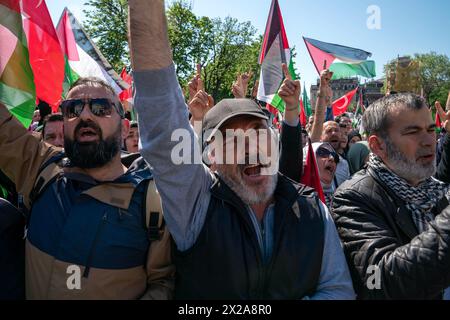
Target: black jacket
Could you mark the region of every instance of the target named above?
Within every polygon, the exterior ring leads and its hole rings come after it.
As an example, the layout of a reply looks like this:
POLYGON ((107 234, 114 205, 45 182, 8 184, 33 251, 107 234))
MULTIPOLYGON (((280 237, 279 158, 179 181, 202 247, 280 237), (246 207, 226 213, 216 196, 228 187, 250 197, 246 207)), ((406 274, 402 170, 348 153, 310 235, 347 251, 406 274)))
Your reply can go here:
POLYGON ((447 132, 442 138, 443 140, 442 148, 442 152, 438 163, 437 171, 435 176, 437 179, 442 181, 446 183, 450 183, 450 136, 447 132))
POLYGON ((450 286, 450 208, 445 197, 440 200, 435 208, 436 219, 432 222, 429 230, 419 234, 412 219, 411 214, 405 207, 405 203, 394 195, 375 175, 369 168, 355 174, 353 178, 342 184, 335 194, 332 213, 342 241, 352 277, 355 290, 359 299, 440 299, 444 289, 450 286), (369 289, 367 283, 376 284, 376 272, 380 277, 379 289, 369 289), (370 269, 369 266, 375 266, 375 271, 370 269))
POLYGON ((211 188, 211 198, 204 226, 194 246, 186 251, 175 251, 175 261, 177 269, 176 286, 176 299, 297 299, 314 294, 320 275, 324 241, 324 223, 316 195, 311 188, 296 184, 280 174, 275 194, 274 249, 270 260, 266 265, 263 261, 256 234, 246 207, 240 198, 224 183, 218 178, 211 188))
POLYGON ((299 183, 302 176, 303 170, 303 149, 302 142, 301 125, 300 123, 294 127, 290 126, 283 121, 282 124, 280 138, 281 146, 281 150, 279 164, 279 170, 282 174, 299 183))

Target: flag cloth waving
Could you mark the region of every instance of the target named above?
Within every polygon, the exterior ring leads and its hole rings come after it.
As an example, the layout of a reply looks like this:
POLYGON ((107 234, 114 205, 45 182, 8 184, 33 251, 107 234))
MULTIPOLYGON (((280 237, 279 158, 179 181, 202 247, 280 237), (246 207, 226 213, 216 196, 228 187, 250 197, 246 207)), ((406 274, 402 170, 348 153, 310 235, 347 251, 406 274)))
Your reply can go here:
POLYGON ((27 40, 23 29, 21 12, 19 0, 0 0, 0 102, 4 104, 8 109, 27 129, 30 125, 35 107, 36 96, 35 95, 35 87, 33 79, 33 73, 29 61, 29 56, 27 40))
POLYGON ((327 68, 333 72, 333 79, 347 78, 358 75, 369 78, 372 78, 376 76, 375 67, 375 62, 371 60, 367 60, 372 54, 369 52, 363 50, 335 44, 320 41, 303 37, 304 41, 318 73, 327 68))
POLYGON ((24 30, 27 38, 29 54, 29 60, 34 76, 34 81, 36 89, 36 95, 38 99, 47 102, 52 108, 53 112, 56 112, 61 99, 63 78, 64 78, 64 59, 56 32, 45 2, 44 0, 28 0, 22 2, 22 13, 24 30))
POLYGON ((61 16, 56 29, 60 44, 66 60, 65 68, 64 91, 66 93, 70 85, 80 77, 87 77, 92 76, 97 77, 107 82, 114 90, 119 95, 123 90, 128 88, 128 85, 122 80, 99 50, 88 36, 71 12, 66 7, 61 16))
POLYGON ((306 157, 306 161, 303 169, 303 174, 301 179, 301 183, 314 189, 315 189, 318 194, 320 200, 325 204, 325 198, 320 180, 319 173, 314 152, 311 141, 312 140, 308 139, 308 151, 306 157))
POLYGON ((342 114, 346 111, 352 100, 358 89, 358 87, 336 100, 332 103, 333 116, 337 116, 342 114))
POLYGON ((306 117, 310 117, 312 114, 311 104, 307 94, 306 89, 305 83, 304 82, 303 89, 303 94, 302 98, 305 112, 306 116, 306 117))
POLYGON ((291 54, 285 30, 280 8, 277 0, 273 0, 267 22, 262 46, 259 59, 259 63, 261 68, 257 99, 265 102, 283 112, 285 107, 283 100, 279 97, 277 93, 283 81, 282 63, 286 63, 288 67, 289 72, 295 81, 296 77, 291 58, 291 54))

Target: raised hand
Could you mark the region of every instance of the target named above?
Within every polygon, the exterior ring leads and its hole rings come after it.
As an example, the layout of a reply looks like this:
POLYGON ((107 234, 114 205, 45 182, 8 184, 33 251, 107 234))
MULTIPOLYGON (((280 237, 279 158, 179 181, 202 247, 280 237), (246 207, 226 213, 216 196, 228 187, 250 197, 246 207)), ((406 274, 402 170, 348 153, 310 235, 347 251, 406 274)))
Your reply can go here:
POLYGON ((319 99, 324 99, 325 102, 327 106, 331 104, 331 100, 333 95, 332 90, 330 84, 331 79, 333 75, 333 72, 332 72, 327 69, 326 69, 321 72, 320 79, 319 93, 318 94, 319 99))
POLYGON ((203 80, 201 78, 201 65, 197 64, 196 74, 193 79, 189 82, 189 97, 190 99, 188 104, 189 110, 192 115, 191 122, 196 121, 201 121, 208 110, 214 106, 214 100, 212 96, 205 92, 203 80))
POLYGON ((450 111, 446 112, 443 109, 439 101, 436 101, 435 104, 436 111, 439 115, 441 123, 443 123, 444 127, 448 133, 449 131, 450 133, 450 111))
POLYGON ((283 64, 282 67, 285 78, 278 92, 278 94, 285 103, 286 105, 286 111, 293 111, 298 110, 299 100, 301 88, 300 80, 293 80, 290 74, 286 64, 283 64))
POLYGON ((247 91, 248 87, 248 84, 253 74, 252 71, 247 72, 242 74, 238 74, 237 78, 235 82, 233 82, 231 90, 235 98, 245 98, 246 96, 247 91))
POLYGON ((201 65, 199 64, 197 64, 196 74, 192 80, 188 83, 189 95, 189 101, 191 101, 199 90, 205 91, 204 90, 204 84, 202 79, 201 78, 201 65))

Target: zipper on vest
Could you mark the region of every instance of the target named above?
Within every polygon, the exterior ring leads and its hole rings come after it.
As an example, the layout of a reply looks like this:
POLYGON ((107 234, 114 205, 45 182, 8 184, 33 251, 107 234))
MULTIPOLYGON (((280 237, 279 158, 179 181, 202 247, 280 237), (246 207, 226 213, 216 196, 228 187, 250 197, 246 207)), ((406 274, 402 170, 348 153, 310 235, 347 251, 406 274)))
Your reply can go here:
POLYGON ((98 241, 101 231, 106 223, 107 219, 107 213, 105 212, 98 228, 95 236, 94 241, 91 247, 88 258, 83 275, 84 278, 88 278, 94 252, 94 250, 98 241))
MULTIPOLYGON (((255 239, 254 240, 252 236, 251 242, 253 243, 253 246, 256 250, 256 254, 258 266, 258 283, 256 284, 257 290, 257 292, 253 292, 257 299, 262 299, 264 295, 263 290, 265 286, 265 280, 264 278, 266 273, 263 258, 259 244, 258 239, 255 239), (256 240, 256 244, 255 245, 255 240, 256 240)), ((231 206, 237 210, 242 214, 241 210, 235 204, 230 201, 222 199, 221 200, 221 201, 227 203, 231 206)), ((244 225, 255 233, 256 237, 258 236, 257 231, 253 230, 254 228, 251 222, 250 227, 247 222, 243 221, 244 225)), ((243 218, 239 218, 241 219, 243 220, 243 218)), ((251 235, 251 231, 250 232, 251 235)))

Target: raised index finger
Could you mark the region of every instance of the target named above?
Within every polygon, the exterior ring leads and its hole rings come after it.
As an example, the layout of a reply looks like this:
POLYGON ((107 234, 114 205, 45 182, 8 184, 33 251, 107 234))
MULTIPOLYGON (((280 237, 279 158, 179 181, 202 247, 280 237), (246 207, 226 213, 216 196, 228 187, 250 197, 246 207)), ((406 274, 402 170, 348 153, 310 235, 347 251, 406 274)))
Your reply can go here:
POLYGON ((291 80, 292 80, 292 77, 289 72, 287 65, 284 63, 283 62, 282 67, 283 73, 286 79, 291 80))

